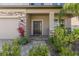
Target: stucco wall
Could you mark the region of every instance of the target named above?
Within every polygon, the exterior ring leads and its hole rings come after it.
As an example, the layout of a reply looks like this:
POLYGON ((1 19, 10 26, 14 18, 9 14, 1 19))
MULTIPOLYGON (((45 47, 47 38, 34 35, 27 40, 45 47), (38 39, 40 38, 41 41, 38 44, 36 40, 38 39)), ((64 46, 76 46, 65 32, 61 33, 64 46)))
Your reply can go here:
POLYGON ((15 9, 17 8, 12 9, 14 8, 10 8, 6 9, 8 8, 4 9, 3 8, 1 9, 0 7, 0 12, 4 11, 9 12, 19 12, 32 13, 48 13, 53 12, 57 13, 61 10, 59 9, 33 9, 21 8, 19 8, 15 9))
POLYGON ((4 11, 9 12, 21 12, 26 13, 26 9, 21 9, 23 8, 19 9, 0 9, 0 12, 6 12, 4 11))
POLYGON ((72 17, 71 20, 71 26, 72 30, 75 28, 79 28, 79 20, 77 15, 76 17, 72 17))
POLYGON ((48 13, 52 12, 57 13, 61 10, 59 9, 26 9, 26 13, 48 13))
MULTIPOLYGON (((31 33, 31 20, 35 19, 39 20, 37 19, 43 19, 44 23, 43 21, 43 35, 49 35, 50 32, 51 34, 51 32, 54 27, 54 21, 53 23, 54 17, 54 13, 57 13, 61 10, 59 9, 28 9, 24 8, 26 9, 18 8, 20 9, 0 9, 1 14, 2 13, 7 12, 5 13, 12 12, 8 15, 11 15, 11 13, 16 13, 16 11, 18 15, 18 13, 22 13, 26 14, 26 31, 27 33, 26 34, 30 35, 31 33), (50 19, 50 23, 49 21, 50 19), (49 29, 50 29, 50 30, 49 31, 49 29)), ((19 18, 19 15, 18 16, 19 18)), ((24 16, 24 18, 25 18, 25 17, 24 16)))

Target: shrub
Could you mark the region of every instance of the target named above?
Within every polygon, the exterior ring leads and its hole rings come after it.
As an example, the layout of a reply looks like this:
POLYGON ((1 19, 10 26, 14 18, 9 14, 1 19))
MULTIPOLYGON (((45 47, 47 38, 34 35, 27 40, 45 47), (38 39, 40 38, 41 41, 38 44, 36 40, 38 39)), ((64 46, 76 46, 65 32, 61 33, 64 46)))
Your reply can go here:
POLYGON ((3 52, 1 53, 3 57, 4 56, 9 56, 10 54, 10 45, 8 43, 4 43, 4 45, 2 47, 3 52))
POLYGON ((19 56, 20 54, 20 49, 21 49, 17 39, 12 42, 11 52, 12 50, 11 54, 14 56, 19 56))
POLYGON ((45 45, 38 45, 34 47, 29 51, 29 56, 48 56, 49 50, 48 52, 48 47, 45 45))
POLYGON ((59 27, 58 26, 55 30, 55 32, 53 38, 52 38, 54 46, 58 48, 59 50, 61 46, 65 45, 64 43, 63 45, 64 39, 63 39, 65 35, 65 30, 63 28, 59 27))
POLYGON ((71 34, 73 35, 74 39, 75 40, 79 39, 79 28, 77 28, 73 30, 71 34))
POLYGON ((2 56, 2 52, 0 52, 0 56, 2 56))
POLYGON ((61 52, 59 54, 62 56, 77 56, 78 54, 70 50, 69 48, 61 47, 61 52))
POLYGON ((18 43, 18 40, 16 39, 14 40, 13 40, 12 44, 6 43, 4 43, 3 47, 2 45, 2 50, 3 50, 1 54, 3 56, 19 56, 20 54, 20 47, 18 43))
POLYGON ((49 44, 53 44, 54 42, 54 37, 53 36, 48 38, 49 44))
POLYGON ((57 53, 59 53, 61 55, 76 55, 78 54, 74 54, 76 53, 71 51, 71 49, 68 49, 71 44, 72 47, 72 43, 76 40, 79 39, 79 29, 74 29, 74 31, 70 33, 67 33, 66 29, 65 29, 61 27, 59 27, 55 28, 55 30, 54 35, 48 40, 51 41, 52 45, 55 45, 53 46, 57 49, 57 53), (71 52, 69 52, 70 50, 71 52), (67 49, 66 50, 66 48, 67 48, 67 49))
POLYGON ((28 43, 28 39, 25 35, 23 38, 22 36, 19 40, 19 44, 21 45, 24 45, 28 43))

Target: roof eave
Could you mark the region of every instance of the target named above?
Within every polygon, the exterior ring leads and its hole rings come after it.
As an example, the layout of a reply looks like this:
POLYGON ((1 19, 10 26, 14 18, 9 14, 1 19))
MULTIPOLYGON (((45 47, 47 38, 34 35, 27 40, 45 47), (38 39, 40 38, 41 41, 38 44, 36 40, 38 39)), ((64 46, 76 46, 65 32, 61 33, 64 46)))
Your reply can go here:
POLYGON ((16 9, 20 9, 18 8, 25 9, 61 9, 63 7, 61 6, 0 6, 0 9, 12 9, 10 8, 16 9))

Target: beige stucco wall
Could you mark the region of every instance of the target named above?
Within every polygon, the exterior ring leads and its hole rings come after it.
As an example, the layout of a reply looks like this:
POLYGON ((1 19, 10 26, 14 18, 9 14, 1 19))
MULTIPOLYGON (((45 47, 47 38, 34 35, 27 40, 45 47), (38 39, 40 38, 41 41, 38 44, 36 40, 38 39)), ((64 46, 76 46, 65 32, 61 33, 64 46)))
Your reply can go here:
POLYGON ((31 13, 48 13, 53 12, 57 13, 61 10, 59 9, 31 9, 23 8, 25 9, 21 8, 17 8, 16 10, 16 8, 12 9, 14 8, 10 8, 6 9, 8 8, 4 9, 3 8, 1 9, 0 7, 0 12, 4 11, 5 13, 5 11, 8 12, 18 12, 31 13))
POLYGON ((4 11, 9 12, 21 12, 26 13, 26 9, 0 9, 0 12, 6 12, 4 11))
POLYGON ((20 9, 0 9, 0 12, 4 12, 2 13, 7 12, 5 13, 10 12, 15 13, 16 12, 20 12, 26 14, 26 29, 27 33, 26 34, 30 35, 31 33, 31 20, 35 19, 39 20, 37 19, 43 19, 43 35, 49 35, 51 32, 52 34, 52 32, 54 28, 54 13, 57 13, 61 10, 59 9, 24 9, 20 8, 22 9, 18 8, 20 9))
POLYGON ((72 17, 71 20, 71 26, 72 30, 75 28, 79 28, 79 20, 77 15, 76 17, 72 17))
MULTIPOLYGON (((43 26, 42 24, 43 28, 42 32, 43 30, 43 35, 49 35, 49 15, 47 14, 37 14, 33 15, 30 15, 30 22, 29 20, 30 24, 29 22, 30 28, 30 32, 32 28, 32 23, 30 23, 34 20, 38 20, 42 19, 43 21, 43 26)), ((31 35, 31 32, 30 33, 31 35)))
POLYGON ((61 10, 59 9, 26 9, 26 12, 29 13, 48 13, 52 12, 57 13, 61 10))
MULTIPOLYGON (((8 13, 9 12, 15 13, 16 12, 20 12, 26 14, 27 14, 26 17, 26 30, 28 35, 32 34, 31 33, 31 21, 34 19, 38 19, 36 20, 43 19, 43 35, 47 35, 51 33, 52 33, 52 32, 54 29, 54 13, 57 13, 61 10, 59 9, 28 9, 24 8, 26 9, 18 8, 20 9, 0 9, 0 12, 4 13, 4 12, 8 13)), ((65 21, 65 27, 70 28, 70 26, 72 30, 74 27, 79 27, 79 22, 78 17, 73 17, 71 18, 67 18, 63 21, 65 21)), ((18 14, 18 16, 19 16, 19 15, 18 14)))

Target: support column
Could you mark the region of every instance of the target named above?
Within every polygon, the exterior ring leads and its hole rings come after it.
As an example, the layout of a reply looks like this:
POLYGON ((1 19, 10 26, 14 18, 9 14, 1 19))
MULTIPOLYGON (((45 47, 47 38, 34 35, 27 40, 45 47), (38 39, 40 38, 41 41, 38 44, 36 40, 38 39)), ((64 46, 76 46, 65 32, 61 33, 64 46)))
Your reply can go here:
POLYGON ((49 34, 50 36, 53 35, 54 29, 54 12, 50 12, 49 15, 49 34))
POLYGON ((26 13, 26 34, 29 38, 30 32, 30 23, 29 14, 26 13))

